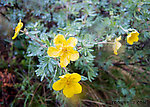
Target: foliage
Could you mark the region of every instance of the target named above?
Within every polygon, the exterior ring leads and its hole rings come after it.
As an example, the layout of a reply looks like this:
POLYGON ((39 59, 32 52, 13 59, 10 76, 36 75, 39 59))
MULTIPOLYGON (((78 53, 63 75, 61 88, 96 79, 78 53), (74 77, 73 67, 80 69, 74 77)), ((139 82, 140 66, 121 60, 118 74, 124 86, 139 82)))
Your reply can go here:
MULTIPOLYGON (((86 102, 90 100, 101 102, 109 105, 108 100, 130 101, 134 100, 138 100, 142 98, 146 99, 150 98, 148 90, 149 88, 149 83, 150 79, 148 78, 150 69, 150 46, 149 42, 150 38, 149 34, 149 14, 150 16, 149 7, 150 3, 145 0, 72 0, 33 0, 1 0, 0 5, 4 11, 0 11, 3 17, 5 17, 8 22, 15 23, 11 25, 14 30, 20 18, 24 25, 22 31, 18 36, 16 40, 12 41, 11 37, 6 39, 5 42, 14 44, 15 50, 11 53, 17 58, 19 58, 17 52, 21 52, 20 45, 18 44, 25 44, 22 48, 24 58, 22 61, 26 74, 24 74, 23 69, 19 69, 19 71, 24 78, 24 80, 17 76, 17 78, 20 78, 21 83, 15 86, 21 90, 22 94, 13 101, 12 106, 21 98, 24 99, 24 106, 32 104, 32 98, 35 97, 33 104, 39 104, 50 105, 52 100, 56 104, 66 106, 70 100, 65 98, 62 92, 56 92, 52 90, 52 84, 57 81, 59 76, 68 73, 76 72, 82 75, 81 84, 83 87, 83 94, 79 96, 80 101, 71 102, 74 104, 81 104, 76 102, 82 102, 82 106, 87 106, 92 102, 86 102), (66 35, 66 40, 70 37, 74 37, 78 39, 78 43, 75 49, 79 52, 80 56, 78 60, 69 64, 65 69, 59 66, 59 58, 53 58, 48 56, 47 51, 48 47, 52 46, 54 38, 57 34, 61 34, 66 35), (136 29, 139 33, 139 41, 131 45, 127 43, 127 32, 125 30, 136 29), (118 51, 118 56, 114 55, 112 45, 111 43, 115 41, 120 35, 122 47, 118 51), (42 87, 42 83, 45 84, 48 91, 53 92, 53 95, 48 94, 46 96, 42 94, 43 89, 39 89, 37 96, 32 90, 38 89, 35 87, 42 87), (49 102, 45 102, 44 98, 49 96, 52 97, 49 102), (28 65, 27 62, 30 60, 24 61, 29 58, 32 63, 28 65), (35 79, 34 84, 31 84, 30 81, 35 79), (93 91, 91 92, 85 89, 86 88, 93 91), (88 93, 92 94, 94 95, 89 95, 88 93), (84 99, 90 99, 88 100, 82 100, 84 99)), ((13 61, 11 65, 15 70, 18 62, 13 61)), ((93 102, 93 107, 96 104, 101 105, 100 103, 93 102)), ((7 65, 3 65, 4 69, 7 65)))

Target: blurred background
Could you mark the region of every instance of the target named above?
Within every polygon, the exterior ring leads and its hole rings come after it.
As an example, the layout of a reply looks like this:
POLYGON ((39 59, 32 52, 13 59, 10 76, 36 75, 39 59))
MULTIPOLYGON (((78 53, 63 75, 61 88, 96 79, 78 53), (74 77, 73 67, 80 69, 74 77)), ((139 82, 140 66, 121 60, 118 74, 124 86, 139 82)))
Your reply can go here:
MULTIPOLYGON (((0 3, 0 87, 0 103, 2 107, 15 106, 20 107, 24 106, 43 107, 49 106, 51 107, 55 106, 76 107, 101 107, 105 106, 122 107, 147 107, 150 103, 150 31, 150 2, 147 0, 1 0, 0 3), (37 29, 42 35, 51 35, 54 33, 68 33, 79 38, 79 41, 83 43, 85 50, 80 52, 80 59, 73 65, 69 65, 69 68, 73 71, 78 72, 88 78, 80 82, 83 88, 83 92, 79 95, 75 95, 72 99, 67 99, 60 95, 56 95, 50 87, 49 82, 46 78, 42 79, 36 75, 35 71, 38 67, 37 66, 40 62, 36 56, 39 51, 33 53, 29 53, 32 49, 30 41, 25 35, 20 33, 15 40, 11 39, 13 35, 19 19, 21 19, 25 28, 36 31, 37 29), (132 46, 125 42, 127 34, 117 26, 121 25, 124 29, 135 28, 139 33, 139 41, 132 46), (122 37, 122 46, 118 51, 118 55, 117 56, 113 54, 112 45, 108 44, 96 44, 97 42, 106 41, 114 41, 115 38, 121 35, 122 37)), ((32 32, 33 34, 37 34, 38 32, 32 32)), ((38 46, 35 50, 39 50, 38 46)))

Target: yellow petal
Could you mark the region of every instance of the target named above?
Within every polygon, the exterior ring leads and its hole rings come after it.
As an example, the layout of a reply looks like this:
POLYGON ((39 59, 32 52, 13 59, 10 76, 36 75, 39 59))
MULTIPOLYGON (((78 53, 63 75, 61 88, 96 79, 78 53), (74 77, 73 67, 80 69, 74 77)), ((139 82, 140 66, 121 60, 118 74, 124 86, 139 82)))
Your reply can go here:
POLYGON ((119 36, 116 40, 116 41, 120 41, 121 40, 121 36, 119 36))
POLYGON ((13 35, 12 39, 15 39, 19 33, 20 32, 15 32, 14 37, 13 35))
POLYGON ((130 33, 127 37, 127 44, 128 42, 131 46, 133 43, 133 41, 131 37, 131 35, 130 33))
POLYGON ((121 46, 121 43, 119 41, 121 40, 121 36, 117 37, 119 38, 116 38, 113 46, 114 54, 118 55, 116 54, 118 54, 117 51, 121 46))
POLYGON ((117 51, 121 46, 121 43, 117 41, 115 43, 114 41, 113 50, 114 50, 114 54, 118 55, 116 54, 118 54, 117 51))
POLYGON ((64 47, 62 46, 66 44, 66 40, 64 36, 60 34, 58 34, 54 39, 54 43, 57 48, 59 48, 64 47))
POLYGON ((132 34, 131 34, 133 38, 134 43, 135 42, 138 42, 139 38, 138 37, 139 33, 137 32, 132 32, 132 34))
POLYGON ((82 88, 80 84, 78 83, 72 83, 70 84, 65 86, 64 90, 63 88, 63 93, 66 97, 70 98, 71 97, 75 94, 78 94, 82 92, 82 88))
POLYGON ((127 44, 128 42, 131 46, 133 44, 134 40, 133 35, 132 37, 131 32, 127 37, 127 44))
POLYGON ((66 81, 59 80, 55 82, 52 87, 55 91, 58 91, 63 89, 66 83, 66 81))
POLYGON ((58 77, 62 79, 64 78, 68 79, 66 78, 70 77, 71 74, 67 73, 69 74, 66 74, 58 77))
POLYGON ((68 59, 68 55, 69 54, 65 53, 60 57, 60 63, 61 67, 66 67, 70 62, 69 57, 68 59))
POLYGON ((70 76, 70 80, 71 78, 73 82, 79 82, 81 80, 81 76, 77 73, 72 73, 70 76))
POLYGON ((23 23, 21 22, 21 18, 20 20, 16 28, 15 27, 15 32, 19 32, 22 27, 23 27, 23 23))
POLYGON ((74 89, 74 94, 78 94, 82 92, 82 86, 78 83, 74 83, 74 87, 73 85, 74 89))
POLYGON ((70 37, 67 41, 68 46, 73 47, 75 47, 77 43, 78 42, 76 38, 72 37, 70 37))
POLYGON ((130 35, 139 36, 139 33, 136 31, 130 33, 132 34, 130 35))
POLYGON ((118 55, 117 51, 115 50, 114 49, 114 54, 117 55, 118 55))
POLYGON ((55 47, 49 47, 47 53, 50 57, 58 57, 60 54, 60 50, 55 47))
POLYGON ((138 42, 139 39, 138 36, 135 36, 134 39, 135 42, 138 42))
POLYGON ((66 85, 63 90, 63 94, 68 98, 72 97, 74 94, 74 87, 70 85, 66 85))
POLYGON ((20 29, 23 27, 23 23, 21 22, 21 18, 18 24, 15 29, 15 33, 13 37, 11 38, 14 39, 15 39, 19 33, 20 29))
POLYGON ((116 47, 117 51, 121 46, 121 43, 120 42, 116 42, 116 47))
POLYGON ((134 42, 138 42, 139 38, 138 37, 139 33, 136 31, 134 32, 130 32, 132 33, 128 34, 127 39, 127 44, 128 42, 131 46, 133 43, 134 42))
POLYGON ((79 58, 79 54, 78 51, 74 51, 74 50, 70 52, 69 53, 69 57, 71 61, 74 61, 78 59, 79 58))

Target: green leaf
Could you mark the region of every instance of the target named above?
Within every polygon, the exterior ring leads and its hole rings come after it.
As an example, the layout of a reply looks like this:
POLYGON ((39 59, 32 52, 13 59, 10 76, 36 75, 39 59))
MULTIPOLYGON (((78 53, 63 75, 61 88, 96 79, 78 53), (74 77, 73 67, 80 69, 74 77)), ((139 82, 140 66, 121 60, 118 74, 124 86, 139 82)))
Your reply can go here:
POLYGON ((128 93, 127 89, 121 88, 121 91, 123 95, 127 95, 128 93))
POLYGON ((88 78, 84 76, 81 76, 81 80, 84 81, 88 80, 88 78))

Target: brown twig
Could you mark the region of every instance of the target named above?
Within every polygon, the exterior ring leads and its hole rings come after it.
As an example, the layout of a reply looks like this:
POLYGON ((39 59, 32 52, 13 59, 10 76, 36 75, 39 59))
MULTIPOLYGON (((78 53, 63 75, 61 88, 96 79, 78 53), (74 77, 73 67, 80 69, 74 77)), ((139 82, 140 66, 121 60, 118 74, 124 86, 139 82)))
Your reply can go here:
POLYGON ((81 101, 86 102, 88 102, 95 103, 99 105, 105 105, 107 104, 96 101, 88 100, 84 99, 81 101))
POLYGON ((35 41, 41 45, 42 47, 46 48, 48 47, 42 44, 42 43, 35 39, 31 37, 28 33, 29 32, 25 32, 25 35, 29 37, 31 39, 35 41))
POLYGON ((33 100, 35 94, 37 90, 42 83, 40 83, 37 87, 34 92, 31 100, 29 104, 29 106, 30 106, 33 100))

